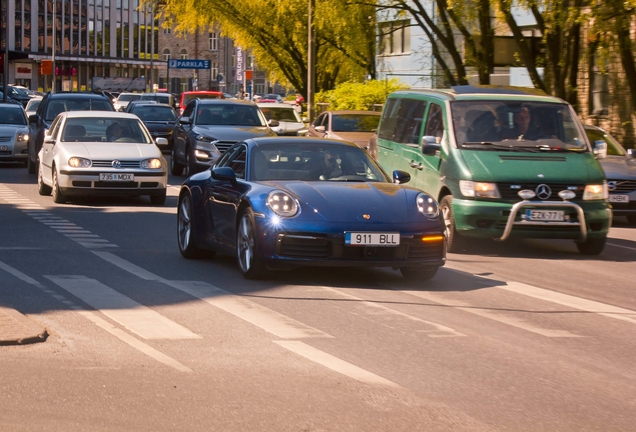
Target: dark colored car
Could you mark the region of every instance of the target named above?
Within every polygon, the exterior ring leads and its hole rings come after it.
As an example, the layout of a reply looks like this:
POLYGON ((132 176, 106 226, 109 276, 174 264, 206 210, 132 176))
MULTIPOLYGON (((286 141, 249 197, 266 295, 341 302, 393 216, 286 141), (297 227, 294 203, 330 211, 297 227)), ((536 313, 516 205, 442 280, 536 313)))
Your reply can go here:
MULTIPOLYGON (((18 101, 25 107, 31 98, 25 91, 19 88, 9 85, 7 87, 7 93, 8 97, 18 101)), ((0 85, 0 92, 4 92, 4 87, 0 85)))
POLYGON ((626 216, 630 225, 636 225, 636 156, 633 152, 629 152, 613 137, 604 130, 598 127, 590 125, 585 125, 586 134, 593 145, 600 141, 607 143, 607 157, 599 160, 606 176, 609 194, 608 200, 612 207, 612 212, 614 216, 626 216))
POLYGON ((134 105, 132 101, 127 108, 127 112, 137 115, 141 119, 152 135, 153 139, 160 138, 166 138, 168 142, 166 146, 159 146, 163 153, 169 152, 172 148, 172 138, 173 130, 176 124, 177 118, 175 110, 169 104, 159 104, 153 101, 135 101, 134 105))
POLYGON ((240 141, 250 138, 266 136, 277 136, 270 126, 277 126, 278 122, 274 120, 268 122, 256 105, 249 101, 241 100, 216 99, 206 100, 196 99, 188 103, 174 130, 173 137, 173 146, 171 154, 171 173, 178 176, 184 173, 187 176, 212 166, 228 148, 240 141))
POLYGON ((29 136, 27 165, 29 174, 35 174, 38 166, 37 156, 42 146, 44 138, 45 132, 49 127, 58 114, 68 111, 87 110, 96 111, 115 111, 114 107, 109 98, 103 95, 90 92, 59 92, 55 93, 46 93, 35 114, 29 115, 29 136))
POLYGON ((418 281, 430 280, 445 263, 445 229, 436 200, 420 190, 404 185, 411 177, 405 172, 395 170, 390 178, 368 153, 353 144, 334 140, 281 137, 248 139, 231 147, 212 169, 192 176, 183 183, 179 196, 178 209, 178 245, 181 254, 187 259, 218 252, 236 255, 241 273, 247 278, 259 278, 267 268, 289 268, 305 266, 388 267, 399 268, 405 278, 418 281))
MULTIPOLYGON (((8 95, 7 96, 7 101, 6 103, 14 104, 18 104, 24 107, 22 103, 19 101, 12 98, 8 95)), ((1 90, 0 92, 0 102, 3 102, 4 100, 4 94, 1 90)))

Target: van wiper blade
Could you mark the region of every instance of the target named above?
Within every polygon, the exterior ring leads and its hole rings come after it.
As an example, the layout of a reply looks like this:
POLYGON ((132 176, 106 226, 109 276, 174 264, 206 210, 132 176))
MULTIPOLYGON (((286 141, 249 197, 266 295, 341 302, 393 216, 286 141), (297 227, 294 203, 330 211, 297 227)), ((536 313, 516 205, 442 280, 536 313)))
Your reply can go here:
POLYGON ((463 148, 481 149, 496 150, 519 151, 528 152, 537 152, 542 151, 537 148, 533 147, 521 147, 516 145, 512 145, 496 144, 492 142, 464 142, 462 145, 463 148))

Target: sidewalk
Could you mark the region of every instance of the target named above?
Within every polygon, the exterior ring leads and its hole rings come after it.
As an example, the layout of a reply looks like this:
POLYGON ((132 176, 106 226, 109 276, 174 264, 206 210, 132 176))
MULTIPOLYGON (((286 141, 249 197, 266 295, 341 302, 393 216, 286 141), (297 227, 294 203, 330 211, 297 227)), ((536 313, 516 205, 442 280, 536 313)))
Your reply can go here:
POLYGON ((0 304, 0 346, 5 345, 14 345, 41 342, 45 341, 48 335, 46 329, 21 313, 14 309, 8 308, 0 304))

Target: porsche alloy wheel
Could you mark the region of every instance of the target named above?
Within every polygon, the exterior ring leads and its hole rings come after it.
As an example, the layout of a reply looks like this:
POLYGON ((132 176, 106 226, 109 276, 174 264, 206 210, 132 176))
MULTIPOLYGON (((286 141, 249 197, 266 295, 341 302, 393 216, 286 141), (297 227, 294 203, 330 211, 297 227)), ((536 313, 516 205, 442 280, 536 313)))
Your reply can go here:
POLYGON ((241 215, 237 231, 236 243, 237 257, 241 273, 248 279, 256 279, 262 276, 264 272, 264 267, 257 255, 257 250, 254 217, 252 210, 249 208, 246 208, 241 215))
POLYGON ((214 256, 214 252, 202 250, 195 245, 194 236, 194 230, 192 218, 193 210, 192 197, 188 194, 184 194, 180 200, 178 206, 177 229, 177 234, 179 250, 182 256, 189 259, 200 258, 205 256, 210 257, 214 256))

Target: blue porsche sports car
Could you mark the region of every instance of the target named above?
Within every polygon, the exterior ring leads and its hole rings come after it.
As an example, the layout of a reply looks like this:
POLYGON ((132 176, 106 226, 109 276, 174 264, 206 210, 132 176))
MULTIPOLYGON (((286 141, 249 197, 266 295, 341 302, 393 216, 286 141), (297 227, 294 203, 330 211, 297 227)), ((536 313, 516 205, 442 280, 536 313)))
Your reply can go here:
POLYGON ((259 278, 267 268, 290 268, 309 265, 328 266, 370 266, 399 268, 405 279, 428 280, 445 264, 446 246, 445 231, 436 200, 422 191, 402 184, 410 180, 409 173, 394 170, 392 180, 363 149, 352 143, 318 138, 251 138, 230 147, 212 168, 192 176, 184 182, 179 195, 178 212, 178 244, 181 254, 187 258, 209 256, 219 252, 236 255, 242 274, 247 278, 259 278))

